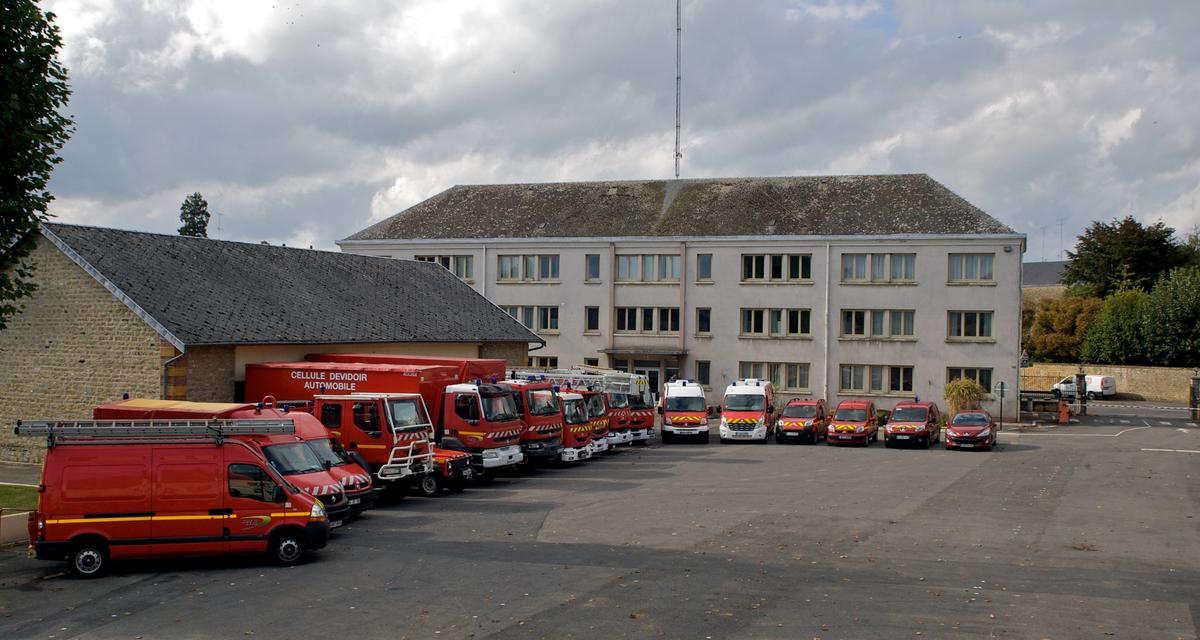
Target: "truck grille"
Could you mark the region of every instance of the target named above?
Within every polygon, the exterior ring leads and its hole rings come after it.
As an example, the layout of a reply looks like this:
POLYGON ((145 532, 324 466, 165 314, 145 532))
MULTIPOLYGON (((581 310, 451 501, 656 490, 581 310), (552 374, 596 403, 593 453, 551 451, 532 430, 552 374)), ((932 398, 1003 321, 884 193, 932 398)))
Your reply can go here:
POLYGON ((755 430, 759 426, 755 423, 736 423, 728 425, 730 430, 736 432, 751 432, 755 430))

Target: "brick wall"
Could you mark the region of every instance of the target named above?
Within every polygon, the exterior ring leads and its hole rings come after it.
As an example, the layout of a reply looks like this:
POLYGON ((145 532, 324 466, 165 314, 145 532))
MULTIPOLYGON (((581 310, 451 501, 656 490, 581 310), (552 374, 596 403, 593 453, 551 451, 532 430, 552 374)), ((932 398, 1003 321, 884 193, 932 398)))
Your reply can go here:
POLYGON ((24 303, 26 309, 11 320, 8 328, 0 332, 0 460, 40 461, 45 445, 40 439, 13 437, 11 428, 19 418, 90 418, 93 405, 120 399, 122 395, 160 397, 163 354, 167 349, 158 334, 44 238, 40 240, 32 254, 38 291, 24 303))
POLYGON ((217 347, 189 347, 186 358, 187 364, 186 400, 210 402, 234 402, 234 380, 235 348, 231 346, 219 346, 217 347))
POLYGON ((490 359, 505 359, 509 368, 526 366, 529 352, 529 344, 522 342, 495 342, 481 344, 479 348, 479 358, 490 359))
POLYGON ((1032 391, 1047 391, 1064 377, 1077 373, 1081 366, 1088 375, 1109 375, 1115 378, 1118 397, 1187 404, 1189 397, 1190 380, 1196 370, 1188 368, 1146 367, 1107 365, 1035 363, 1030 367, 1021 370, 1021 389, 1032 391))

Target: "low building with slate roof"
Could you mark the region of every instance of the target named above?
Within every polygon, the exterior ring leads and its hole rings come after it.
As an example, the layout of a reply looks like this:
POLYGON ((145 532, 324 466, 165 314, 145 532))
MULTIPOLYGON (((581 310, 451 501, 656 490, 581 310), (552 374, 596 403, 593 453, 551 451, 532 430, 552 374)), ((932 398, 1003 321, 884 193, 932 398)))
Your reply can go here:
MULTIPOLYGON (((37 290, 0 335, 0 424, 11 426, 17 418, 88 418, 95 405, 129 396, 223 402, 240 401, 245 365, 250 362, 301 360, 310 352, 370 352, 496 358, 524 365, 531 344, 540 347, 544 341, 441 266, 350 254, 62 224, 46 224, 32 254, 37 290)), ((9 428, 0 430, 0 458, 31 458, 45 447, 26 438, 14 439, 9 428)))
MULTIPOLYGON (((699 381, 717 402, 726 385, 739 378, 771 379, 782 397, 873 398, 881 409, 915 396, 940 401, 947 380, 966 376, 993 390, 999 381, 1015 391, 1018 376, 1021 268, 1026 238, 925 174, 910 174, 471 185, 455 186, 337 242, 345 252, 439 262, 546 340, 546 348, 531 354, 532 366, 595 364, 645 373, 657 384, 676 376, 699 381)), ((1015 394, 1007 395, 1005 412, 1014 416, 1015 394)))

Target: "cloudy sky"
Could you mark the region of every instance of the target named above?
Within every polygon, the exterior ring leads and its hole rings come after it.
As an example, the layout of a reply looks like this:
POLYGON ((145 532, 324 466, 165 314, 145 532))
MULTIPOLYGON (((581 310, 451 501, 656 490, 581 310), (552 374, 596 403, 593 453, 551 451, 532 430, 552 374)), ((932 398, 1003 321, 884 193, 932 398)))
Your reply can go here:
MULTIPOLYGON (((58 0, 43 3, 59 16, 74 93, 70 107, 78 128, 51 183, 61 221, 168 232, 178 228, 178 205, 189 192, 202 191, 215 213, 209 236, 333 249, 335 241, 452 185, 462 183, 667 178, 673 174, 675 3, 668 0, 454 0, 295 2, 268 0, 58 0)), ((683 177, 926 172, 1029 238, 1027 260, 1056 259, 1062 222, 1067 244, 1090 221, 1129 214, 1190 231, 1200 220, 1200 1, 1110 0, 684 0, 683 177)))

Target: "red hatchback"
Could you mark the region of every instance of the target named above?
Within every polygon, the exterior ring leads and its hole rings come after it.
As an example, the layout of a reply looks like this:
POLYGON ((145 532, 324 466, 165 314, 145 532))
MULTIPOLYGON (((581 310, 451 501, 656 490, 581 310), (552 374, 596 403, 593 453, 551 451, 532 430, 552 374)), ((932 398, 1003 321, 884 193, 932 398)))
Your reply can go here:
POLYGON ((898 403, 894 408, 885 427, 884 440, 886 448, 901 444, 917 444, 927 448, 938 439, 941 429, 940 423, 941 417, 936 403, 911 401, 898 403))
POLYGON ((995 423, 987 411, 979 409, 960 412, 953 417, 947 426, 945 436, 945 448, 950 449, 977 449, 990 450, 995 446, 999 427, 995 423))

